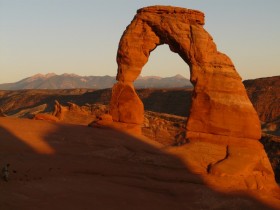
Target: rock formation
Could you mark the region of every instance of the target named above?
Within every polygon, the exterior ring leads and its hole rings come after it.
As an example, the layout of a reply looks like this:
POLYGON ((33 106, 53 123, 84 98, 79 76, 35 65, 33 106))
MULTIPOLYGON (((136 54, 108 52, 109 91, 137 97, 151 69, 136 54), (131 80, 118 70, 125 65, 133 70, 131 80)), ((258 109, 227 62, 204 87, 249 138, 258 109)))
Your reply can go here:
POLYGON ((55 101, 54 110, 52 114, 52 115, 56 117, 60 120, 62 120, 64 118, 64 114, 66 110, 66 108, 64 108, 56 99, 55 101))
POLYGON ((56 100, 55 99, 54 109, 52 113, 53 114, 45 113, 39 113, 34 115, 33 119, 38 120, 45 120, 49 121, 56 122, 60 121, 64 119, 65 111, 66 113, 67 108, 63 106, 56 100))
POLYGON ((143 121, 143 106, 141 101, 134 90, 133 83, 140 74, 143 66, 147 63, 150 53, 159 45, 164 44, 168 44, 171 51, 178 53, 181 58, 189 65, 191 73, 191 81, 194 86, 190 116, 187 123, 187 137, 189 138, 204 133, 216 135, 230 136, 242 138, 259 139, 261 135, 259 120, 257 114, 248 98, 240 77, 230 59, 224 54, 218 52, 215 44, 211 36, 207 33, 203 27, 204 23, 204 14, 198 11, 175 7, 163 6, 153 6, 144 8, 138 10, 136 15, 129 26, 126 29, 120 41, 117 54, 118 72, 117 77, 118 83, 114 85, 111 103, 111 113, 114 121, 135 124, 141 124, 143 121))
POLYGON ((99 119, 100 120, 103 118, 99 116, 105 115, 104 114, 108 113, 108 107, 107 105, 97 104, 89 104, 87 103, 81 106, 78 105, 72 102, 68 102, 64 105, 60 104, 57 100, 55 100, 53 110, 52 112, 42 112, 34 115, 33 119, 40 120, 44 120, 56 122, 61 122, 65 123, 83 125, 87 125, 92 122, 99 119))
POLYGON ((280 76, 273 76, 275 77, 270 77, 262 78, 251 80, 246 80, 243 82, 246 88, 249 97, 252 103, 258 114, 261 121, 266 123, 275 121, 280 119, 280 76))
MULTIPOLYGON (((123 34, 119 44, 117 55, 118 71, 117 78, 118 82, 113 86, 110 108, 110 113, 115 124, 140 125, 144 122, 144 106, 135 91, 133 83, 140 74, 143 66, 147 63, 150 54, 158 45, 168 44, 171 51, 177 53, 190 66, 191 81, 194 86, 190 115, 187 121, 186 132, 187 144, 181 147, 185 155, 183 160, 191 171, 202 176, 207 183, 218 188, 223 187, 236 189, 264 189, 269 190, 277 188, 271 166, 263 147, 260 143, 261 131, 259 118, 248 97, 242 81, 231 60, 226 55, 219 52, 211 36, 204 30, 204 14, 198 11, 175 7, 165 6, 152 6, 138 10, 134 18, 123 34)), ((176 154, 178 149, 172 147, 169 152, 176 154)))
POLYGON ((44 113, 40 113, 36 114, 33 118, 35 120, 42 120, 54 122, 58 122, 60 120, 55 116, 50 114, 44 113))
POLYGON ((6 117, 6 115, 0 107, 0 117, 6 117))

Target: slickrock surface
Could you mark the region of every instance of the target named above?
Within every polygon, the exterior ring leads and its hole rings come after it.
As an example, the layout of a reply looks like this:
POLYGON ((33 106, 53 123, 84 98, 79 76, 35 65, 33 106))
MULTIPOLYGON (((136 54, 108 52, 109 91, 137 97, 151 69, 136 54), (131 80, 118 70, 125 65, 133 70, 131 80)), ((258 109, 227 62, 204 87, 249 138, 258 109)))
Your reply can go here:
MULTIPOLYGON (((187 153, 182 155, 192 171, 196 173, 205 175, 205 180, 211 183, 212 178, 208 175, 214 175, 220 178, 219 182, 223 182, 223 186, 232 187, 238 186, 240 189, 269 190, 277 188, 274 178, 274 174, 262 145, 258 141, 252 140, 245 140, 237 138, 220 136, 209 136, 209 134, 200 135, 197 139, 184 139, 186 130, 184 124, 187 119, 183 117, 149 112, 145 112, 145 121, 142 127, 142 133, 147 137, 165 146, 175 146, 170 148, 171 153, 178 150, 176 146, 183 146, 185 150, 179 149, 179 151, 184 151, 187 153), (203 150, 207 147, 207 151, 203 150)), ((63 109, 63 118, 60 118, 60 122, 83 125, 87 125, 87 120, 91 119, 94 121, 88 126, 96 128, 103 128, 104 132, 107 132, 108 128, 115 129, 135 134, 141 134, 141 127, 136 124, 120 123, 113 122, 111 115, 107 114, 108 107, 101 105, 84 106, 80 107, 70 102, 68 107, 56 103, 53 115, 40 114, 36 115, 36 119, 41 119, 49 121, 55 121, 51 117, 58 119, 55 115, 63 109)))
POLYGON ((259 139, 261 135, 260 123, 257 114, 248 98, 240 77, 230 59, 224 54, 218 52, 215 44, 211 36, 207 33, 203 27, 204 21, 204 14, 198 11, 168 6, 153 6, 140 9, 130 24, 126 29, 120 41, 117 56, 118 69, 117 80, 119 81, 114 87, 111 102, 111 111, 114 121, 119 122, 141 124, 143 117, 142 105, 140 100, 134 91, 132 82, 140 75, 142 68, 147 62, 150 54, 158 45, 164 44, 168 44, 171 51, 178 53, 183 60, 190 66, 191 74, 191 81, 194 86, 194 92, 192 98, 192 104, 189 118, 187 124, 187 137, 194 137, 202 133, 252 139, 259 139))
MULTIPOLYGON (((199 142, 191 142, 181 147, 167 147, 161 144, 143 137, 132 136, 109 129, 99 129, 82 126, 14 118, 0 118, 0 164, 1 168, 9 162, 9 181, 0 180, 0 209, 19 209, 23 210, 38 209, 44 210, 73 209, 127 210, 131 209, 140 210, 145 209, 149 210, 160 209, 164 210, 177 209, 262 209, 280 209, 280 201, 277 197, 277 192, 261 190, 244 189, 245 182, 236 183, 234 177, 227 177, 226 182, 231 183, 232 187, 225 187, 224 179, 215 175, 211 179, 205 179, 207 172, 205 168, 209 162, 214 162, 218 159, 223 158, 226 152, 222 146, 199 142)), ((255 186, 247 183, 251 188, 255 186)))
MULTIPOLYGON (((142 128, 134 124, 118 123, 118 129, 125 130, 128 132, 134 132, 141 133, 141 129, 143 135, 165 146, 181 146, 189 142, 185 137, 186 128, 185 125, 188 118, 168 114, 146 111, 144 115, 145 117, 144 123, 142 124, 142 128)), ((110 127, 116 130, 116 123, 113 123, 112 116, 108 114, 108 106, 99 104, 88 104, 84 106, 80 106, 69 102, 67 106, 63 106, 57 103, 55 107, 60 106, 59 110, 64 110, 63 119, 59 120, 56 116, 45 113, 36 114, 34 119, 57 122, 59 121, 64 123, 80 125, 89 125, 91 127, 99 128, 110 127)), ((274 141, 278 137, 264 134, 260 142, 264 145, 274 171, 276 180, 280 182, 280 173, 279 168, 280 164, 279 159, 279 141, 274 141)), ((211 165, 209 165, 209 170, 210 172, 211 165)), ((53 110, 53 114, 57 113, 53 110)), ((222 146, 227 150, 226 146, 222 146)), ((227 138, 225 141, 228 142, 227 138)))

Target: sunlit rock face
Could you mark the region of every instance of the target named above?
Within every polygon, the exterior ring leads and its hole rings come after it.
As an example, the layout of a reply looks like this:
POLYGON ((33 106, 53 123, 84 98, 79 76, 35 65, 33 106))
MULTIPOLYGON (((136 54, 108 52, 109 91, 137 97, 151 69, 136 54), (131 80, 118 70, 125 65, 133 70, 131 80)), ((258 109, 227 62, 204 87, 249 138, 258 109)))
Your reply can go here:
POLYGON ((248 98, 240 77, 229 57, 224 54, 219 52, 210 34, 203 28, 204 22, 204 14, 199 11, 175 7, 165 6, 153 6, 144 8, 138 10, 134 18, 123 34, 119 44, 117 55, 118 71, 117 77, 118 83, 114 86, 111 104, 111 113, 115 122, 142 124, 143 120, 143 106, 141 101, 134 90, 133 83, 140 74, 143 67, 147 62, 150 54, 158 45, 164 44, 168 44, 171 51, 178 53, 181 58, 189 65, 191 73, 191 81, 194 85, 194 89, 189 119, 187 123, 187 138, 195 137, 201 133, 253 139, 259 139, 261 135, 260 123, 257 114, 248 98))
MULTIPOLYGON (((189 66, 191 78, 190 79, 194 86, 190 115, 187 120, 185 145, 179 148, 184 154, 182 159, 191 171, 202 176, 208 184, 217 188, 224 187, 228 189, 272 190, 277 188, 272 169, 262 145, 257 141, 261 136, 260 122, 256 112, 248 98, 240 77, 229 57, 219 52, 210 34, 203 28, 204 22, 204 14, 199 11, 167 6, 152 6, 138 10, 134 18, 121 37, 117 54, 118 71, 117 78, 118 82, 113 86, 110 110, 113 121, 112 125, 117 124, 126 124, 140 127, 144 120, 144 106, 135 91, 133 83, 140 74, 143 67, 147 62, 150 54, 158 45, 168 44, 171 51, 177 53, 189 66)), ((171 147, 169 153, 178 151, 177 147, 171 147)), ((133 128, 132 133, 137 132, 133 128)))

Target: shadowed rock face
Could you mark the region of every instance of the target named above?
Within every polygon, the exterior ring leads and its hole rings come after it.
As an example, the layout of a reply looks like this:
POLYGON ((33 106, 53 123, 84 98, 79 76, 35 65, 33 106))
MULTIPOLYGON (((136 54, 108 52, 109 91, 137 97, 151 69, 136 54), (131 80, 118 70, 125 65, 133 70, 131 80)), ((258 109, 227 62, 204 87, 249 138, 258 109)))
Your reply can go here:
POLYGON ((117 55, 118 71, 117 78, 118 82, 113 88, 110 112, 115 122, 139 124, 143 123, 144 109, 141 101, 134 90, 133 82, 140 74, 143 67, 147 62, 150 54, 158 45, 164 44, 168 44, 171 51, 178 53, 181 58, 189 65, 191 73, 191 81, 194 86, 190 115, 187 124, 187 138, 195 138, 201 134, 210 134, 250 139, 259 139, 261 135, 260 123, 257 114, 248 98, 240 77, 235 68, 231 60, 224 54, 218 52, 215 44, 210 34, 203 28, 204 22, 204 14, 198 11, 175 7, 165 6, 154 6, 143 8, 138 10, 136 15, 130 24, 126 29, 120 41, 117 55))

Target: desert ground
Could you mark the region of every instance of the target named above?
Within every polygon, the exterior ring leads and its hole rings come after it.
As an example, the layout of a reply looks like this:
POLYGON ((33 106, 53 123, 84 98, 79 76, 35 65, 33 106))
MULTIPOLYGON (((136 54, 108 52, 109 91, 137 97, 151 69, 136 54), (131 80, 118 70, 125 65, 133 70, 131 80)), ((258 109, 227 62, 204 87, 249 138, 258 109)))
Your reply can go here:
MULTIPOLYGON (((144 136, 128 134, 114 129, 90 127, 86 126, 99 115, 106 113, 108 109, 107 104, 110 99, 110 89, 97 91, 95 90, 50 90, 2 91, 1 108, 6 111, 0 119, 0 165, 2 169, 6 164, 10 164, 8 182, 0 179, 0 209, 130 209, 268 209, 280 209, 279 192, 266 192, 255 190, 239 190, 231 188, 218 187, 206 181, 201 174, 192 170, 186 162, 186 158, 195 157, 195 152, 188 149, 189 142, 181 142, 175 136, 181 132, 185 132, 185 125, 187 118, 159 112, 174 113, 183 116, 188 115, 190 103, 191 90, 185 89, 146 89, 138 90, 139 95, 143 101, 146 109, 158 112, 146 111, 143 132, 144 136), (52 113, 55 99, 59 100, 64 108, 68 107, 60 121, 54 122, 30 119, 40 112, 52 113), (176 99, 176 104, 170 98, 176 99)), ((279 142, 277 122, 278 113, 273 94, 277 94, 276 86, 266 85, 270 83, 266 80, 262 82, 262 89, 252 84, 247 91, 263 123, 263 137, 261 141, 269 157, 277 179, 279 180, 279 165, 278 160, 279 142), (270 105, 268 110, 265 101, 270 105)), ((202 147, 200 154, 204 153, 211 148, 202 147)), ((217 178, 213 182, 224 184, 217 178)))
POLYGON ((141 136, 132 136, 115 130, 92 128, 84 126, 25 119, 7 118, 0 118, 1 150, 1 165, 10 163, 10 174, 8 182, 1 180, 0 185, 1 196, 0 201, 0 209, 246 209, 267 209, 280 207, 280 200, 254 192, 236 192, 215 190, 205 184, 202 177, 190 172, 185 164, 180 159, 183 148, 178 149, 177 156, 169 154, 166 146, 141 136))

